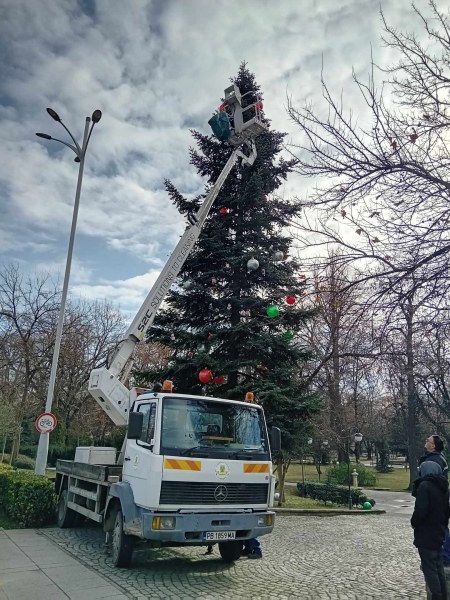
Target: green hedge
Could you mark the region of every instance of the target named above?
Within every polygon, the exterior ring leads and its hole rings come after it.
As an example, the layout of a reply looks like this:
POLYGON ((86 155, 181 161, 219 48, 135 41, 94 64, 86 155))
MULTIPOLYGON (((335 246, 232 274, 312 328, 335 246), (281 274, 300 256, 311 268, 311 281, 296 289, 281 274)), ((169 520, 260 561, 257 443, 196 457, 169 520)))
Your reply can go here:
MULTIPOLYGON (((350 484, 353 483, 352 473, 355 469, 358 473, 358 485, 363 487, 368 486, 376 486, 376 476, 372 471, 363 465, 359 464, 352 464, 350 466, 350 484)), ((327 481, 335 484, 348 485, 349 482, 348 477, 348 467, 347 463, 343 463, 329 467, 327 471, 327 481)))
MULTIPOLYGON (((72 460, 74 459, 76 447, 70 446, 50 445, 49 447, 48 456, 47 460, 48 466, 55 467, 57 459, 68 460, 72 460)), ((25 446, 20 448, 20 454, 33 458, 36 458, 37 446, 25 446)))
MULTIPOLYGON (((298 494, 302 497, 309 497, 327 503, 327 502, 344 505, 348 505, 349 493, 348 487, 333 484, 329 482, 325 483, 311 482, 297 483, 298 494)), ((352 487, 350 491, 353 506, 362 505, 368 500, 374 507, 375 503, 375 500, 371 499, 364 493, 360 490, 352 487)))
POLYGON ((29 472, 12 469, 6 465, 0 465, 0 505, 5 513, 22 527, 39 527, 53 522, 55 516, 56 500, 53 482, 46 478, 29 472))

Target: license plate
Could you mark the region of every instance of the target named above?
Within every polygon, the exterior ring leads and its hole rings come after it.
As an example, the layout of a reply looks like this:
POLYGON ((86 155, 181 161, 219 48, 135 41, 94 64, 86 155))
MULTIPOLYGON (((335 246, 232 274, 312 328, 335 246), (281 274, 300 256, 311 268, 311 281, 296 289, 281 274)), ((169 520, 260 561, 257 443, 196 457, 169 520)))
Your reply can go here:
POLYGON ((204 540, 207 541, 221 541, 234 540, 236 537, 236 531, 219 531, 217 532, 205 532, 204 535, 204 540))

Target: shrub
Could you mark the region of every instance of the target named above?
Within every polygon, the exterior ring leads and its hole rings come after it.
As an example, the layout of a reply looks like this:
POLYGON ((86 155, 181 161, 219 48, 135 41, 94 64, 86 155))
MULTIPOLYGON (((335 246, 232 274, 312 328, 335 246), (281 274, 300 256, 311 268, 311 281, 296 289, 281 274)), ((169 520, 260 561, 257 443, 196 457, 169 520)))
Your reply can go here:
MULTIPOLYGON (((298 494, 302 497, 309 497, 326 503, 329 502, 343 505, 348 504, 349 494, 348 487, 333 484, 329 482, 325 483, 309 482, 301 483, 300 481, 297 485, 298 494)), ((374 507, 375 503, 375 500, 371 499, 359 489, 351 488, 350 490, 352 502, 353 505, 362 505, 368 500, 374 507)))
POLYGON ((33 470, 34 468, 34 463, 31 459, 27 460, 22 459, 18 459, 14 464, 14 468, 19 469, 33 470))
POLYGON ((0 464, 0 507, 3 508, 4 501, 3 503, 2 499, 5 498, 6 483, 6 476, 2 478, 2 475, 13 470, 11 466, 9 464, 1 463, 0 464))
MULTIPOLYGON (((363 465, 359 464, 351 464, 350 469, 350 484, 353 482, 351 473, 355 468, 358 473, 358 485, 363 487, 376 485, 376 477, 373 472, 363 465)), ((346 485, 348 486, 348 466, 345 462, 340 464, 329 467, 327 474, 327 478, 328 482, 337 484, 346 485)))
POLYGON ((21 446, 20 449, 20 454, 31 458, 35 458, 36 456, 37 450, 37 446, 21 446))
POLYGON ((48 456, 48 465, 54 467, 55 467, 58 459, 67 460, 74 460, 76 447, 68 446, 50 446, 48 456))
POLYGON ((52 522, 55 514, 56 500, 53 483, 46 478, 32 473, 6 468, 3 464, 0 468, 0 504, 5 513, 22 527, 38 527, 52 522))
MULTIPOLYGON (((55 467, 57 459, 69 460, 73 460, 75 453, 75 447, 71 446, 51 445, 50 444, 49 448, 47 461, 49 466, 55 467)), ((34 459, 36 456, 37 446, 25 446, 21 448, 20 453, 24 455, 34 459)))

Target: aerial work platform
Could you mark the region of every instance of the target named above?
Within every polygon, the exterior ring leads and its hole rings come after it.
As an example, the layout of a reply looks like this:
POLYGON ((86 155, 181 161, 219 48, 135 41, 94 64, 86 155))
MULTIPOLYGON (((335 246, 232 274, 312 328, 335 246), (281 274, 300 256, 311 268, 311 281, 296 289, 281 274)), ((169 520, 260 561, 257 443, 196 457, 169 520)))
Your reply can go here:
POLYGON ((263 121, 263 105, 262 100, 259 94, 252 90, 242 94, 236 84, 231 84, 224 92, 225 96, 223 104, 220 106, 218 111, 208 122, 217 138, 222 141, 226 141, 235 146, 239 146, 245 142, 254 140, 260 134, 268 131, 268 127, 263 121))

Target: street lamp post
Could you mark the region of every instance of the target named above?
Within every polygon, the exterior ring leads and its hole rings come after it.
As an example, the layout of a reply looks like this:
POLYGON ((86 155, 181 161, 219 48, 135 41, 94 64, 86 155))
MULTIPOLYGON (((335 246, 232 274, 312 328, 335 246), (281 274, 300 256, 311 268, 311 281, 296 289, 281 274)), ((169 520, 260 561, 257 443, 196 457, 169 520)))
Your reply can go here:
MULTIPOLYGON (((348 506, 349 510, 352 510, 352 506, 351 485, 351 472, 350 449, 349 447, 348 456, 348 506)), ((363 437, 361 433, 356 433, 354 434, 353 435, 353 440, 357 443, 361 442, 363 437)), ((348 438, 349 439, 349 443, 351 442, 352 434, 350 434, 348 438)))
MULTIPOLYGON (((73 143, 68 143, 44 133, 37 133, 37 137, 56 141, 70 148, 76 155, 74 160, 79 163, 78 177, 67 256, 60 308, 58 320, 48 388, 45 408, 45 412, 51 412, 61 342, 64 317, 71 266, 74 242, 78 213, 82 182, 86 151, 95 124, 99 122, 103 113, 98 109, 93 112, 92 117, 86 117, 82 146, 80 147, 72 134, 55 111, 47 107, 47 112, 55 121, 59 122, 69 135, 73 143), (92 119, 92 124, 90 130, 88 129, 92 119)), ((40 433, 35 468, 35 474, 44 475, 48 456, 49 438, 49 433, 40 433)))
MULTIPOLYGON (((322 456, 323 451, 327 448, 329 443, 326 439, 322 441, 319 441, 314 444, 315 448, 312 451, 314 461, 318 475, 318 480, 320 484, 322 456)), ((308 445, 312 446, 314 442, 312 438, 309 438, 307 441, 308 445)))
MULTIPOLYGON (((303 485, 305 483, 304 474, 304 464, 305 456, 303 452, 302 457, 302 481, 303 485)), ((312 437, 307 439, 307 443, 310 447, 312 445, 313 441, 312 437)))

